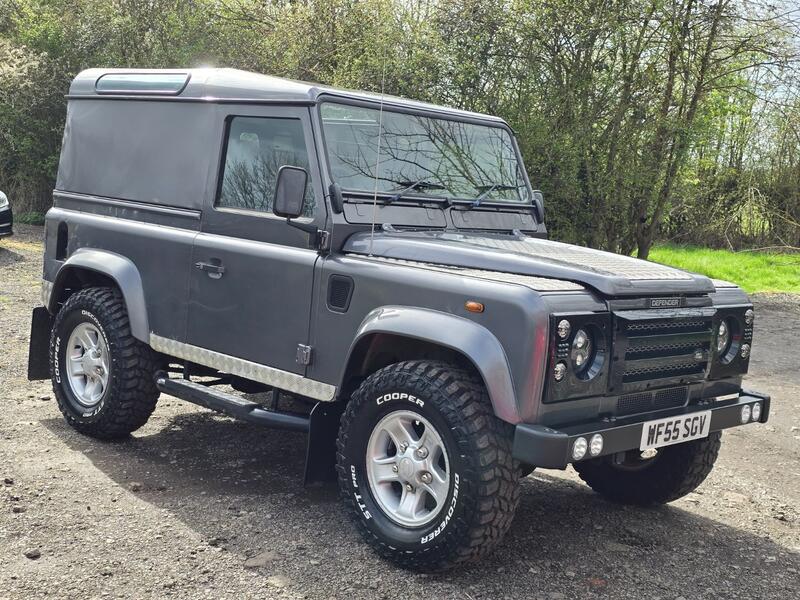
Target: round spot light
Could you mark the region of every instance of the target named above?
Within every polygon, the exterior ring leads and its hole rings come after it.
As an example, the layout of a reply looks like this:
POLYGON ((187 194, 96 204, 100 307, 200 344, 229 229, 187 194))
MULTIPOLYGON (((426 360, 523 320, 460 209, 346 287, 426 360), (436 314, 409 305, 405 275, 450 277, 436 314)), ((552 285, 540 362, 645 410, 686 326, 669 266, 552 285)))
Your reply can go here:
POLYGON ((752 405, 752 420, 757 423, 760 419, 762 411, 762 408, 761 403, 757 403, 752 405))
POLYGON ((588 443, 585 437, 579 437, 574 441, 572 451, 572 458, 576 461, 581 460, 586 454, 588 447, 588 443))
POLYGON ((744 405, 741 409, 740 420, 742 424, 748 423, 750 419, 751 415, 751 405, 744 405))
POLYGON ((754 320, 754 310, 752 309, 748 309, 745 313, 744 317, 745 323, 748 326, 753 324, 754 320))
POLYGON ((741 347, 740 351, 740 355, 743 359, 747 359, 749 357, 751 348, 749 344, 743 344, 741 347))
POLYGON ((589 445, 589 452, 591 456, 596 457, 602 452, 604 440, 602 434, 594 434, 591 439, 589 445))
POLYGON ((560 339, 565 340, 569 335, 571 331, 571 325, 569 321, 564 319, 558 323, 557 328, 557 334, 560 339))

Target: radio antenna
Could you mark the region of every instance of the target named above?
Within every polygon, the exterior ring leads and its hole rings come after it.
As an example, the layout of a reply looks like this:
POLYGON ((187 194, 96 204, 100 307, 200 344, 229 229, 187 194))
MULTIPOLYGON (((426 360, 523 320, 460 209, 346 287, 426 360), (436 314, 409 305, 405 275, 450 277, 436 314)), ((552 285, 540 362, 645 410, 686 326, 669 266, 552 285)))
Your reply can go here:
POLYGON ((381 158, 382 123, 383 113, 384 98, 385 86, 386 56, 385 45, 384 48, 382 66, 381 91, 379 109, 377 152, 372 210, 372 214, 369 246, 368 255, 372 257, 372 252, 375 228, 377 207, 377 197, 379 181, 379 173, 381 158))

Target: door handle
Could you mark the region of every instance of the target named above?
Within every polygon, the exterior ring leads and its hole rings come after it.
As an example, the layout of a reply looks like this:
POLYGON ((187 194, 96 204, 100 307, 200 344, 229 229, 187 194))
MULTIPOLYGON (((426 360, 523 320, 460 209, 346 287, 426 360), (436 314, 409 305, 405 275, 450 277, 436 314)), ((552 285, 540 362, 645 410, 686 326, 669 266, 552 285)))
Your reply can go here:
POLYGON ((210 278, 217 279, 221 278, 225 271, 224 265, 205 262, 195 262, 195 267, 201 270, 206 272, 210 278))

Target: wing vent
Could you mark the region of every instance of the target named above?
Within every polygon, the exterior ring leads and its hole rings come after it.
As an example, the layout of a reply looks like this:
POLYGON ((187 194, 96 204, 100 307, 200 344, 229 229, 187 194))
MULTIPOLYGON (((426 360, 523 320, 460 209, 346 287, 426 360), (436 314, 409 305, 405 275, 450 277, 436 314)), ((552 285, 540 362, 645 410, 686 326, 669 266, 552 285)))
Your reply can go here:
POLYGON ((327 302, 328 308, 336 312, 346 312, 349 308, 354 286, 353 280, 349 277, 341 275, 331 275, 328 282, 328 287, 327 302))

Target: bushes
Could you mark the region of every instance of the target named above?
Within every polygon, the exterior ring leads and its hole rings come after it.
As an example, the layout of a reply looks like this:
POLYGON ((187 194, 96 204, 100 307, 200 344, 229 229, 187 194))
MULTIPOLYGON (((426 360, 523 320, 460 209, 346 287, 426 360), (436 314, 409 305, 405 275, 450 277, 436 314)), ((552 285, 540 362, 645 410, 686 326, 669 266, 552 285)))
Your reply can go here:
POLYGON ((94 66, 229 66, 377 92, 385 78, 386 92, 501 115, 515 128, 533 185, 545 191, 551 233, 559 239, 645 255, 656 236, 721 245, 800 245, 800 160, 798 107, 785 105, 799 85, 786 65, 794 53, 790 16, 780 16, 768 4, 653 0, 610 3, 597 0, 489 1, 300 0, 296 1, 134 0, 0 0, 0 188, 12 191, 22 210, 45 211, 54 181, 69 81, 81 69, 94 66), (780 94, 781 104, 769 101, 780 94))

